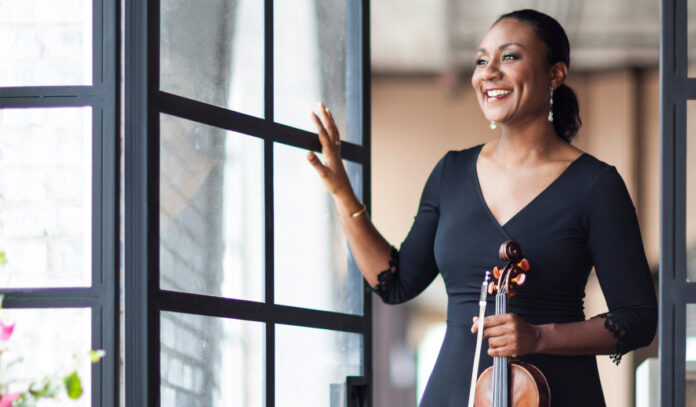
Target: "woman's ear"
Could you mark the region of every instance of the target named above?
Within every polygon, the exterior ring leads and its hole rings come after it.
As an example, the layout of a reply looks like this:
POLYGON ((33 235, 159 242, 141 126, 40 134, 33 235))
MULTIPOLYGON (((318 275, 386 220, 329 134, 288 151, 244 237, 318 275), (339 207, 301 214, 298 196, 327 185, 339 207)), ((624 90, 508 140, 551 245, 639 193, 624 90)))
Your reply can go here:
POLYGON ((565 80, 567 76, 568 69, 567 65, 563 62, 559 61, 552 65, 550 69, 551 86, 553 90, 561 85, 565 80))

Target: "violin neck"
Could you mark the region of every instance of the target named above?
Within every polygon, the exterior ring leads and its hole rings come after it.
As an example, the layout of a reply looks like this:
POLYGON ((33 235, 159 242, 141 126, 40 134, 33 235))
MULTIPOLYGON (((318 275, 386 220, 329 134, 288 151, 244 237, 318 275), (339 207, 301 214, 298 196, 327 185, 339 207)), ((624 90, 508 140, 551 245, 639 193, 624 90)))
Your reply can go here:
MULTIPOLYGON (((509 372, 508 357, 493 357, 493 372, 494 376, 493 383, 493 402, 492 407, 509 407, 509 372)), ((498 315, 507 313, 507 294, 504 289, 500 289, 496 296, 496 301, 495 314, 498 315)))

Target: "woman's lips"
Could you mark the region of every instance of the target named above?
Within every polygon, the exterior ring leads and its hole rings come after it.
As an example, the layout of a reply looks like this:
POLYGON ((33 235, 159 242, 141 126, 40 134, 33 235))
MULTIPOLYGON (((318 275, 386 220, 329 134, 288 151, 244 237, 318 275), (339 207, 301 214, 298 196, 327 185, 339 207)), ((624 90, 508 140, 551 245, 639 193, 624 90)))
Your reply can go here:
POLYGON ((509 96, 513 91, 506 89, 489 89, 484 92, 484 97, 486 102, 490 103, 502 100, 509 96))

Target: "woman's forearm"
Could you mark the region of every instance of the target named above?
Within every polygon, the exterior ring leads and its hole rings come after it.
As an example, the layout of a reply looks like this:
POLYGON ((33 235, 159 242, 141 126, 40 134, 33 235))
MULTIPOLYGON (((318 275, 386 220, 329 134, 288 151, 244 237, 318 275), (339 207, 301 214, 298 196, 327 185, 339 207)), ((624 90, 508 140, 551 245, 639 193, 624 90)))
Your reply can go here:
POLYGON ((358 267, 369 284, 373 287, 377 286, 379 273, 388 268, 391 252, 391 246, 379 233, 371 222, 361 202, 356 198, 345 170, 340 152, 341 142, 337 126, 330 110, 321 103, 317 106, 321 118, 312 111, 310 115, 317 127, 318 135, 325 161, 321 161, 313 151, 308 152, 307 157, 309 162, 316 170, 328 192, 333 196, 340 218, 343 229, 358 267))
POLYGON ((617 339, 604 325, 606 319, 600 318, 593 318, 588 320, 569 323, 556 323, 541 325, 537 325, 540 334, 535 353, 547 354, 564 355, 612 354, 616 351, 617 339))
POLYGON ((381 235, 373 225, 366 211, 354 217, 352 215, 357 213, 362 209, 363 205, 351 191, 342 196, 334 195, 334 199, 343 229, 348 241, 353 256, 359 269, 372 288, 378 284, 378 274, 388 268, 391 251, 391 246, 381 235))

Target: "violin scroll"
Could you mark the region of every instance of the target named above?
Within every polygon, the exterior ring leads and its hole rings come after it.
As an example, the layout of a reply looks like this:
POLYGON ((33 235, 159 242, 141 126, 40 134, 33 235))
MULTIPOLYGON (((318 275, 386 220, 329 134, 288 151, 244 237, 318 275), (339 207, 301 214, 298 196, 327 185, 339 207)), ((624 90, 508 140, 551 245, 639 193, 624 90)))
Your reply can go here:
POLYGON ((502 261, 519 262, 523 257, 521 246, 517 242, 512 240, 509 240, 502 243, 499 249, 499 257, 502 261))

